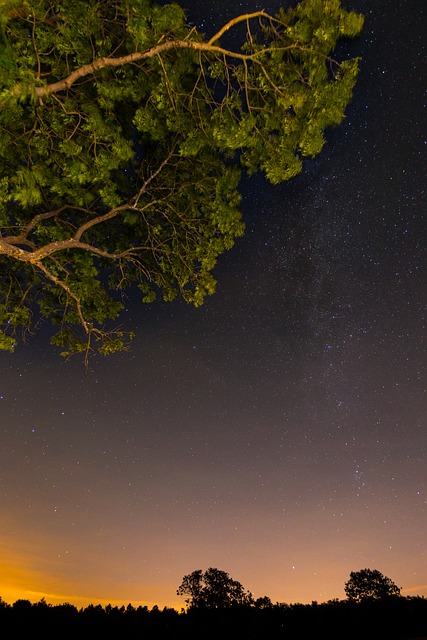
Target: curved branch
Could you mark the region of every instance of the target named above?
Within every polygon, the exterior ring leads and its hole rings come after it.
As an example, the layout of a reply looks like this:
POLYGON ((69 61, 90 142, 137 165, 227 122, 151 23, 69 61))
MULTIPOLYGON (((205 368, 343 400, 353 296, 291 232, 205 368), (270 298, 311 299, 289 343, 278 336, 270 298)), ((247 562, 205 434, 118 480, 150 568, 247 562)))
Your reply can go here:
POLYGON ((71 205, 63 205, 58 209, 35 215, 32 219, 23 229, 19 235, 15 236, 5 236, 1 239, 11 245, 25 244, 34 247, 34 243, 28 240, 28 236, 31 232, 38 224, 39 222, 50 218, 59 216, 64 210, 71 209, 82 211, 86 213, 92 213, 87 209, 82 207, 71 205))
POLYGON ((131 209, 142 213, 147 209, 160 203, 162 199, 152 199, 142 207, 138 207, 139 200, 149 185, 161 172, 168 163, 174 154, 175 145, 157 168, 146 178, 138 191, 129 202, 114 208, 107 212, 90 219, 80 225, 72 237, 62 240, 53 241, 36 250, 34 243, 28 240, 28 235, 39 222, 59 215, 65 210, 70 208, 89 213, 94 213, 82 207, 65 205, 49 212, 38 214, 29 222, 19 235, 15 236, 0 237, 0 253, 23 262, 39 265, 43 259, 57 252, 69 249, 83 249, 109 259, 119 259, 134 250, 129 250, 117 254, 108 252, 81 241, 82 235, 90 228, 112 219, 124 211, 131 209), (17 245, 25 245, 31 248, 31 251, 22 248, 17 245))
MULTIPOLYGON (((231 20, 225 25, 207 42, 201 42, 186 40, 171 40, 159 43, 146 51, 137 51, 120 57, 106 57, 100 58, 75 70, 62 80, 43 86, 35 87, 34 91, 36 96, 41 99, 49 95, 68 89, 81 78, 107 67, 118 67, 158 56, 169 50, 176 49, 189 49, 220 54, 228 58, 233 58, 245 61, 251 60, 255 62, 258 55, 264 54, 269 51, 268 47, 252 54, 246 54, 233 51, 214 44, 227 31, 237 24, 258 17, 263 17, 274 20, 269 14, 262 10, 248 14, 243 14, 231 20)), ((9 91, 12 96, 19 96, 28 88, 17 85, 9 91)), ((285 49, 296 47, 291 45, 285 49)))
POLYGON ((208 41, 208 45, 211 45, 222 37, 222 35, 233 27, 241 22, 246 21, 259 17, 265 17, 271 19, 271 16, 263 10, 261 10, 248 14, 242 14, 231 20, 227 23, 208 41))
MULTIPOLYGON (((105 221, 113 218, 121 212, 125 210, 136 209, 139 200, 151 181, 154 180, 168 163, 174 153, 174 146, 156 170, 146 179, 136 195, 126 204, 114 208, 105 214, 93 218, 82 224, 75 233, 73 239, 80 242, 81 237, 85 231, 92 227, 105 221)), ((158 203, 158 199, 150 202, 144 207, 138 210, 142 211, 154 204, 158 203)))
MULTIPOLYGON (((229 57, 244 59, 250 58, 253 56, 233 52, 218 46, 213 46, 205 43, 181 40, 174 40, 157 45, 145 52, 136 52, 115 58, 101 58, 85 65, 74 71, 66 78, 62 80, 48 85, 35 88, 35 93, 37 97, 42 98, 54 93, 68 89, 77 81, 82 78, 104 68, 111 67, 119 67, 128 64, 133 63, 159 55, 168 50, 181 48, 220 53, 229 57)), ((21 86, 13 88, 11 93, 15 95, 19 95, 21 91, 21 86)))

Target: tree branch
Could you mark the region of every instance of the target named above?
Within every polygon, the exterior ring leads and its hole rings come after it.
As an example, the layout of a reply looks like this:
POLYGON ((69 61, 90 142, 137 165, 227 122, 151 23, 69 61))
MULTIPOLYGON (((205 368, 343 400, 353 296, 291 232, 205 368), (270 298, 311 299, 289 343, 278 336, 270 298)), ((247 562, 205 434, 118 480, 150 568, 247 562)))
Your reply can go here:
MULTIPOLYGON (((255 62, 258 55, 268 52, 270 48, 266 48, 251 54, 246 54, 233 51, 214 44, 224 33, 239 23, 258 17, 263 17, 274 20, 266 11, 261 10, 250 14, 243 14, 231 20, 225 25, 207 42, 201 42, 186 40, 171 40, 159 43, 148 50, 141 52, 137 51, 124 56, 100 58, 75 70, 62 80, 43 86, 37 86, 34 90, 37 97, 41 99, 49 95, 69 89, 76 82, 80 79, 104 68, 111 67, 118 67, 158 56, 171 49, 188 49, 221 54, 228 58, 233 58, 245 61, 251 60, 255 62)), ((17 85, 10 90, 10 95, 18 97, 28 88, 17 85)), ((291 45, 285 49, 296 47, 291 45)), ((273 50, 278 51, 277 47, 273 50)))
MULTIPOLYGON (((156 170, 146 179, 136 195, 126 204, 114 208, 105 214, 93 218, 81 225, 74 235, 73 240, 80 241, 82 234, 90 228, 107 220, 111 219, 123 211, 131 209, 137 209, 138 202, 144 192, 152 180, 156 178, 166 165, 167 165, 174 153, 174 147, 167 155, 156 170)), ((148 207, 158 202, 157 200, 148 203, 142 210, 144 210, 148 207)))
POLYGON ((241 22, 245 21, 247 22, 252 19, 259 17, 265 17, 271 19, 271 16, 263 10, 247 14, 243 14, 238 16, 227 23, 208 41, 208 45, 211 45, 222 37, 222 35, 233 27, 241 22))
POLYGON ((81 306, 81 302, 77 295, 73 293, 66 283, 50 272, 45 265, 38 261, 37 266, 44 274, 47 278, 60 287, 74 300, 76 306, 76 310, 79 317, 80 322, 86 334, 89 335, 93 328, 89 324, 84 317, 83 312, 81 306))
POLYGON ((64 210, 71 209, 82 211, 87 213, 91 213, 90 210, 78 206, 70 205, 63 205, 58 209, 35 215, 31 221, 25 226, 19 235, 15 236, 5 236, 1 239, 6 243, 13 245, 25 244, 34 247, 34 243, 28 240, 28 236, 33 229, 42 221, 50 218, 59 216, 64 210))

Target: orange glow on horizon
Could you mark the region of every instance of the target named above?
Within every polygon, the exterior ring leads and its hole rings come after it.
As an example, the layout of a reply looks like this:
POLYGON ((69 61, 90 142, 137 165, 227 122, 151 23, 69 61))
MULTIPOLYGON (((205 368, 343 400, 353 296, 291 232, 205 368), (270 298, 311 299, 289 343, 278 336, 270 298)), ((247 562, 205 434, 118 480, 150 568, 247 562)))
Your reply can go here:
MULTIPOLYGON (((165 594, 174 593, 177 585, 154 585, 116 584, 114 589, 107 588, 99 581, 77 576, 71 583, 57 576, 57 567, 50 561, 45 568, 35 556, 20 549, 16 541, 1 539, 0 544, 0 597, 9 605, 22 598, 34 603, 44 598, 48 604, 55 605, 69 603, 81 609, 91 604, 98 605, 126 606, 130 603, 133 607, 146 606, 151 609, 155 604, 160 608, 171 607, 179 611, 186 606, 183 599, 166 599, 165 594), (140 598, 141 591, 148 596, 144 599, 140 598), (117 597, 119 592, 126 594, 125 597, 117 597), (136 592, 140 593, 139 598, 135 598, 136 592), (111 597, 107 596, 110 590, 111 597)), ((302 596, 291 601, 283 599, 276 599, 266 592, 273 601, 293 603, 298 602, 311 603, 314 599, 309 593, 315 585, 309 585, 304 591, 307 595, 303 598, 303 591, 296 586, 294 593, 302 596)), ((402 596, 427 596, 427 584, 402 587, 402 596)), ((334 595, 328 592, 325 584, 325 598, 317 600, 321 602, 336 597, 343 600, 344 594, 334 595)), ((262 593, 254 593, 254 597, 261 597, 262 593)), ((271 586, 278 590, 273 580, 271 586)))
MULTIPOLYGON (((43 598, 49 604, 56 605, 68 603, 80 608, 86 607, 91 604, 105 606, 109 604, 113 606, 126 606, 130 603, 133 607, 146 606, 151 609, 155 604, 161 609, 165 607, 172 607, 179 611, 184 605, 184 600, 166 601, 157 586, 147 590, 150 598, 144 599, 110 597, 98 597, 97 593, 102 590, 102 585, 90 588, 90 594, 83 578, 73 584, 67 584, 49 574, 31 568, 33 558, 12 552, 8 555, 3 554, 0 563, 0 597, 4 602, 11 604, 20 599, 28 600, 33 603, 38 602, 43 598)), ((1 540, 0 542, 0 547, 4 548, 1 540)))
POLYGON ((270 537, 270 546, 258 544, 263 553, 251 553, 251 545, 244 547, 240 537, 227 553, 206 542, 206 549, 195 549, 195 538, 182 538, 177 540, 173 534, 159 538, 151 537, 143 545, 137 528, 130 538, 109 539, 90 526, 73 545, 69 531, 48 531, 26 527, 6 514, 0 514, 0 597, 10 605, 20 598, 36 603, 43 598, 51 605, 69 603, 79 608, 94 604, 121 606, 171 607, 179 611, 185 607, 184 599, 177 596, 176 591, 183 576, 196 569, 206 569, 213 566, 226 571, 252 593, 255 599, 266 595, 275 603, 312 603, 345 598, 344 585, 350 573, 369 566, 378 569, 395 582, 406 596, 427 596, 427 584, 414 583, 413 575, 424 575, 417 555, 408 554, 406 544, 400 548, 392 563, 382 556, 380 546, 367 550, 360 543, 352 549, 350 566, 347 556, 348 551, 340 550, 337 539, 313 537, 302 541, 270 537), (294 545, 292 565, 288 556, 292 540, 294 545), (377 562, 368 560, 374 552, 381 560, 377 562), (119 545, 126 542, 126 551, 119 545))

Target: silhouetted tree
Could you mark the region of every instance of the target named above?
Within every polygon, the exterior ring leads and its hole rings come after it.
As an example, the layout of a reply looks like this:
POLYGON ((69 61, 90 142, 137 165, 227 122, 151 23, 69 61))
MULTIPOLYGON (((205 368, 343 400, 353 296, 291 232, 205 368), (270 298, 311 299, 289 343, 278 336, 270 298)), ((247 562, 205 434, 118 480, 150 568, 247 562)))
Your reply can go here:
POLYGON ((209 568, 207 571, 197 570, 188 575, 184 576, 182 583, 178 589, 177 594, 183 596, 188 596, 185 601, 191 608, 205 608, 214 609, 227 608, 234 605, 241 605, 252 604, 253 600, 251 594, 245 591, 241 583, 230 578, 227 572, 214 568, 209 568))
POLYGON ((12 606, 15 611, 23 612, 27 612, 30 611, 33 605, 32 604, 28 599, 19 599, 14 602, 12 606))
POLYGON ((264 596, 256 599, 254 603, 257 608, 263 609, 267 609, 272 607, 273 605, 271 600, 268 596, 264 596))
POLYGON ((364 569, 357 572, 350 572, 350 578, 346 583, 344 588, 346 595, 349 600, 358 602, 366 600, 377 600, 392 596, 400 596, 400 590, 391 579, 385 576, 378 570, 364 569))
MULTIPOLYGON (((79 610, 71 604, 49 605, 43 600, 33 604, 27 600, 19 600, 13 605, 6 605, 0 598, 0 638, 23 638, 42 637, 46 640, 85 638, 144 640, 193 640, 208 639, 281 640, 312 639, 326 637, 330 640, 407 640, 411 638, 427 638, 427 598, 386 597, 366 599, 361 602, 348 600, 331 600, 325 603, 293 604, 276 603, 269 606, 260 606, 255 602, 252 606, 202 607, 179 613, 173 608, 153 606, 149 611, 147 607, 90 605, 79 610)), ((211 575, 226 578, 236 585, 224 572, 210 569, 211 575)), ((204 574, 200 570, 195 577, 204 585, 204 574)), ((268 604, 268 598, 260 598, 261 603, 268 604)))

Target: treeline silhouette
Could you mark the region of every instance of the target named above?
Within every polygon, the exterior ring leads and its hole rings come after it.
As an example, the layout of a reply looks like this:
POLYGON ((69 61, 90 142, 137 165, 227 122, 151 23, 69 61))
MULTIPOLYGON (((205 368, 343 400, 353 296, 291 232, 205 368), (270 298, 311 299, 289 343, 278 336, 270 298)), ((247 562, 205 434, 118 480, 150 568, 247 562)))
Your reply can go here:
POLYGON ((18 600, 11 605, 0 599, 0 638, 27 638, 38 637, 64 640, 78 638, 94 638, 126 640, 196 640, 214 639, 223 640, 308 640, 322 638, 335 640, 427 640, 427 599, 423 597, 407 597, 397 596, 378 600, 355 602, 347 600, 332 600, 324 603, 300 604, 272 604, 263 599, 250 605, 238 605, 222 609, 204 609, 192 608, 180 612, 171 608, 159 609, 156 605, 151 609, 145 606, 110 606, 92 605, 79 609, 70 604, 50 605, 43 599, 35 604, 25 600, 18 600))

